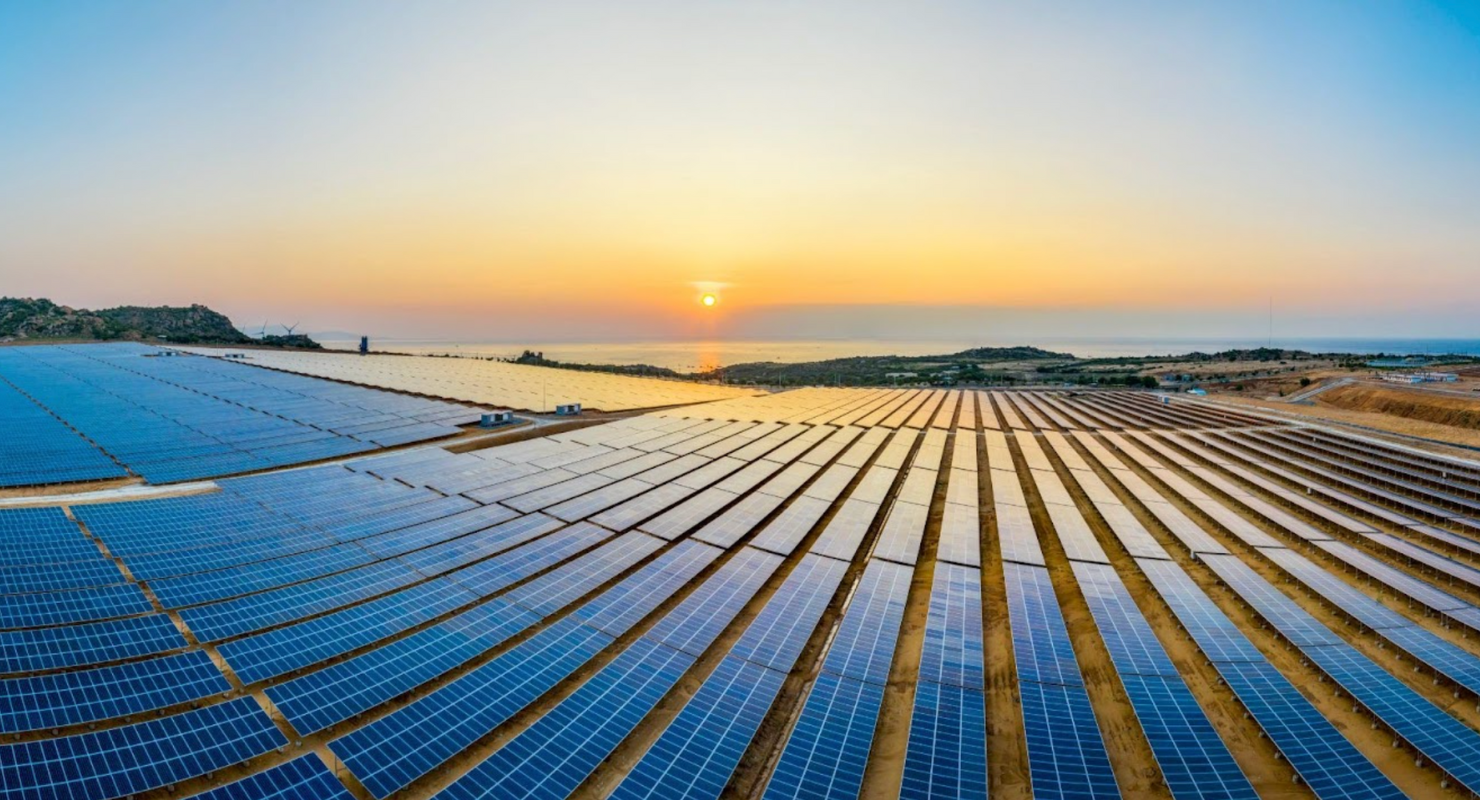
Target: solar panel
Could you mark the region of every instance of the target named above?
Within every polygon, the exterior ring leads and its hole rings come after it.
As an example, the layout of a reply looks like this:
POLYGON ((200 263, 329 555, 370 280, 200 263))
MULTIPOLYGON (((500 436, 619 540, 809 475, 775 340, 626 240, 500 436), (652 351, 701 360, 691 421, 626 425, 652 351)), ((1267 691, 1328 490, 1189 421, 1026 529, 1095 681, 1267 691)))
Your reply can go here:
POLYGON ((902 564, 915 565, 929 514, 929 505, 918 505, 900 500, 891 505, 873 550, 873 557, 886 559, 902 564))
POLYGON ((847 571, 847 563, 809 554, 804 556, 730 650, 734 655, 771 668, 786 671, 792 668, 847 571))
POLYGON ((1236 556, 1208 555, 1202 560, 1246 602, 1298 646, 1321 644, 1339 644, 1342 640, 1327 627, 1301 608, 1296 602, 1270 584, 1236 556))
POLYGON ((1212 662, 1261 662, 1265 660, 1263 655, 1187 574, 1174 562, 1137 558, 1136 563, 1170 607, 1183 627, 1212 662))
POLYGON ((1401 798, 1406 796, 1368 760, 1268 662, 1218 662, 1219 673, 1305 783, 1320 797, 1401 798))
POLYGON ((1003 565, 1010 624, 1019 680, 1066 685, 1083 686, 1080 672, 1048 571, 1044 568, 1007 562, 1003 565))
POLYGON ((802 496, 795 499, 751 540, 750 545, 786 556, 792 552, 831 507, 831 501, 802 496))
POLYGON ((243 683, 250 684, 276 677, 334 657, 390 636, 473 602, 477 597, 445 579, 438 579, 327 615, 246 638, 220 644, 219 650, 243 683))
POLYGON ((721 547, 730 547, 746 536, 768 515, 784 503, 784 498, 758 493, 754 493, 746 497, 694 532, 693 538, 721 547))
POLYGON ((432 627, 312 673, 265 689, 267 695, 298 732, 305 734, 317 732, 370 709, 459 666, 497 646, 538 622, 536 615, 496 599, 432 627))
POLYGON ((1000 552, 1004 561, 1040 566, 1046 564, 1029 511, 1023 506, 997 504, 996 509, 996 525, 1000 552))
MULTIPOLYGON (((132 342, 34 347, 0 356, 8 383, 0 386, 0 414, 22 425, 0 448, 0 485, 22 485, 123 477, 126 473, 104 451, 152 482, 169 482, 216 476, 345 455, 386 446, 456 434, 458 429, 417 417, 456 408, 437 401, 401 396, 294 375, 267 372, 212 359, 145 359, 158 350, 132 342)), ((473 421, 469 413, 457 422, 473 421)))
POLYGON ((788 737, 763 796, 768 799, 814 797, 855 797, 860 792, 870 748, 883 698, 882 686, 824 672, 818 676, 788 737))
POLYGON ((542 616, 548 616, 582 596, 594 590, 656 551, 664 544, 661 540, 635 531, 620 536, 518 587, 503 597, 508 600, 531 610, 542 616))
POLYGON ((1119 793, 1099 729, 1096 724, 1088 696, 1081 685, 1066 686, 1025 680, 1019 683, 1019 693, 1022 703, 1030 773, 1034 797, 1117 797, 1119 793))
POLYGON ((541 571, 554 566, 610 538, 609 533, 582 523, 578 523, 449 574, 453 580, 477 594, 486 597, 501 591, 541 571))
POLYGON ((725 657, 638 763, 629 772, 611 795, 612 800, 646 800, 652 798, 719 798, 781 688, 786 674, 731 656, 725 657))
POLYGON ((680 541, 625 579, 573 611, 574 616, 613 636, 618 636, 630 629, 685 585, 723 553, 720 549, 692 541, 680 541))
POLYGON ((0 673, 21 673, 81 666, 161 653, 186 647, 187 643, 168 616, 161 614, 148 614, 142 616, 59 627, 6 631, 0 631, 0 673))
POLYGON ((558 683, 612 641, 606 634, 564 618, 495 659, 417 701, 329 743, 330 748, 377 798, 384 798, 445 762, 558 683))
POLYGON ((985 697, 983 691, 922 680, 916 689, 899 797, 912 800, 927 798, 956 798, 960 800, 985 800, 988 796, 986 749, 985 697))
POLYGON ((852 560, 879 511, 877 504, 850 498, 841 505, 811 546, 810 552, 844 561, 852 560))
POLYGON ((228 691, 231 687, 205 651, 195 651, 92 669, 29 676, 0 680, 0 732, 17 733, 62 727, 126 716, 197 700, 228 691))
POLYGON ((567 797, 612 751, 692 665, 694 657, 641 638, 533 724, 440 793, 447 798, 567 797))
MULTIPOLYGON (((396 560, 409 566, 424 576, 441 575, 492 555, 498 554, 566 527, 562 521, 538 512, 509 520, 471 534, 398 556, 396 560)), ((573 536, 591 532, 589 527, 577 525, 570 527, 573 536)))
POLYGON ((738 498, 737 494, 716 488, 709 488, 683 502, 656 518, 642 524, 640 529, 657 536, 671 540, 688 532, 738 498))
POLYGON ((979 570, 951 564, 937 563, 927 614, 919 672, 920 680, 957 685, 972 689, 984 689, 984 651, 982 619, 982 599, 979 570))
POLYGON ((858 680, 886 685, 913 575, 913 568, 871 558, 859 580, 828 650, 822 669, 858 680))
POLYGON ((1480 735, 1379 666, 1364 654, 1349 645, 1341 644, 1333 646, 1306 647, 1301 650, 1347 692, 1423 755, 1467 788, 1480 787, 1480 735))
POLYGON ((702 655, 781 564, 783 559, 773 554, 750 548, 743 548, 661 619, 646 633, 646 637, 695 656, 702 655))
POLYGON ((348 800, 353 797, 344 786, 314 754, 302 756, 280 765, 194 797, 198 800, 348 800))
POLYGON ((970 505, 961 505, 949 502, 944 504, 936 558, 943 561, 974 566, 980 566, 980 556, 981 517, 978 506, 974 502, 970 505))
POLYGON ((1258 797, 1178 672, 1112 566, 1077 562, 1072 566, 1093 617, 1168 786, 1176 797, 1258 797))
POLYGON ((0 761, 7 775, 5 796, 17 798, 104 798, 128 795, 164 786, 251 758, 287 743, 255 700, 245 697, 157 719, 120 727, 43 740, 0 745, 0 761))

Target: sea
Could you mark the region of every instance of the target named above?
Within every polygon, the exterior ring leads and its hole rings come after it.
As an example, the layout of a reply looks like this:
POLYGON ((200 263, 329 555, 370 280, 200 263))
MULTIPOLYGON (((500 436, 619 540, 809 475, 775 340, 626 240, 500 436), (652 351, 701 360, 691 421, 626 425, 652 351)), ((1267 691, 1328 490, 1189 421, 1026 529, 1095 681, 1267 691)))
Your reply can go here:
MULTIPOLYGON (((542 352, 545 358, 565 362, 620 365, 643 364, 694 373, 741 363, 766 362, 793 363, 859 356, 902 355, 911 356, 948 354, 975 347, 1029 345, 1086 358, 1103 358, 1182 354, 1269 346, 1318 352, 1409 355, 1463 354, 1480 356, 1480 339, 1380 339, 1306 338, 1245 340, 1231 339, 1136 339, 1083 338, 1026 342, 920 341, 853 339, 830 340, 642 341, 590 343, 495 342, 403 339, 380 339, 370 342, 373 350, 424 355, 513 358, 525 350, 542 352)), ((358 340, 319 339, 329 349, 355 350, 358 340)))

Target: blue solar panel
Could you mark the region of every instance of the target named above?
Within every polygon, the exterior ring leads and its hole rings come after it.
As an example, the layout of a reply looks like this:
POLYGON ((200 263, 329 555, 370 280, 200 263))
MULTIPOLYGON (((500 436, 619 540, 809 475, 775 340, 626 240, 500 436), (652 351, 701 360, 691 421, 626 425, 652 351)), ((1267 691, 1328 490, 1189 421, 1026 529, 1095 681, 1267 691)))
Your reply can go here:
POLYGON ((419 700, 345 736, 331 741, 329 746, 376 797, 384 798, 431 770, 495 728, 565 678, 612 641, 607 635, 566 618, 552 623, 550 627, 484 665, 419 700))
POLYGON ((927 616, 919 673, 921 679, 979 690, 984 689, 984 653, 980 572, 975 568, 937 562, 927 616))
POLYGON ((0 680, 0 732, 14 733, 60 727, 120 717, 196 700, 227 691, 231 688, 208 654, 195 650, 174 655, 98 668, 0 680))
POLYGON ((569 796, 640 722, 694 662, 692 656, 641 638, 533 724, 438 795, 456 800, 482 798, 548 798, 569 796))
POLYGON ((0 371, 8 381, 0 386, 0 416, 22 424, 0 446, 0 486, 122 477, 125 473, 108 454, 152 482, 168 482, 215 476, 337 456, 455 433, 457 429, 418 418, 453 408, 449 404, 204 358, 148 358, 159 350, 144 345, 111 343, 23 348, 0 353, 0 371), (337 427, 346 431, 376 429, 341 437, 324 430, 337 427))
MULTIPOLYGON (((122 583, 126 580, 115 563, 95 551, 90 557, 64 563, 33 564, 10 566, 0 565, 0 589, 8 593, 46 592, 107 586, 122 583)), ((6 539, 7 545, 16 549, 29 549, 29 544, 22 538, 6 539)))
POLYGON ((695 656, 701 655, 743 608, 782 562, 780 556, 750 548, 743 548, 646 632, 646 637, 695 656))
POLYGON ((733 655, 779 670, 790 671, 831 600, 847 570, 845 563, 830 558, 808 555, 803 557, 732 648, 733 655))
POLYGON ((353 796, 316 755, 302 756, 273 768, 199 795, 195 795, 196 800, 350 800, 353 796))
POLYGON ((472 602, 477 598, 445 579, 438 579, 355 606, 307 621, 220 645, 219 650, 243 683, 249 684, 275 677, 342 654, 393 635, 472 602))
POLYGON ((1099 564, 1073 563, 1072 569, 1117 671, 1122 674, 1176 676, 1178 671, 1113 567, 1099 564))
POLYGON ((489 528, 518 516, 515 512, 500 506, 474 507, 462 512, 434 519, 389 532, 355 540, 356 544, 378 557, 386 558, 431 546, 475 532, 489 528))
POLYGON ((80 561, 91 561, 101 557, 96 545, 83 536, 75 523, 59 508, 28 508, 0 509, 0 540, 16 545, 0 550, 0 565, 13 566, 32 564, 57 564, 80 561))
POLYGON ((1122 672, 1120 677, 1167 785, 1176 798, 1258 798, 1256 793, 1188 688, 1179 676, 1142 675, 1122 672))
POLYGON ((1135 561, 1170 607, 1183 627, 1212 662, 1264 662, 1264 656, 1235 625, 1176 563, 1152 559, 1139 559, 1135 561))
POLYGON ((783 673, 727 655, 648 751, 611 795, 612 800, 649 800, 653 798, 719 798, 763 720, 787 676, 783 673))
POLYGON ((831 501, 805 496, 795 499, 751 540, 750 545, 783 555, 790 555, 831 506, 831 501))
POLYGON ((1082 678, 1047 568, 1007 562, 1003 564, 1010 623, 1019 679, 1023 681, 1082 686, 1082 678))
POLYGON ((574 615, 588 624, 613 636, 618 636, 630 629, 691 580, 724 551, 692 541, 681 541, 627 578, 573 611, 574 615))
POLYGON ((510 520, 469 535, 399 556, 397 560, 407 564, 423 575, 430 576, 440 575, 542 536, 565 526, 561 520, 536 513, 510 520))
POLYGON ((534 615, 496 599, 415 634, 312 673, 264 690, 297 731, 306 734, 318 731, 370 709, 482 655, 538 622, 534 615))
POLYGON ((1226 662, 1216 664, 1221 676, 1302 779, 1319 797, 1368 798, 1401 798, 1406 796, 1369 761, 1282 675, 1269 662, 1226 662))
POLYGON ((916 690, 899 796, 911 800, 930 798, 956 798, 960 800, 986 800, 987 786, 985 695, 980 690, 922 680, 916 690))
POLYGON ((167 615, 149 614, 142 616, 68 626, 0 632, 0 673, 16 673, 73 667, 119 660, 185 648, 188 644, 167 615))
POLYGON ((118 584, 109 586, 27 594, 0 594, 0 628, 21 628, 51 626, 144 614, 153 611, 153 607, 136 584, 118 584))
POLYGON ((22 800, 50 800, 54 798, 111 798, 147 791, 248 759, 288 743, 253 698, 240 699, 126 726, 46 740, 0 745, 0 774, 6 775, 0 796, 22 800))
POLYGON ((1120 797, 1099 729, 1096 724, 1088 696, 1082 686, 1069 686, 1023 681, 1018 685, 1023 711, 1032 788, 1035 797, 1058 798, 1120 797))
POLYGON ((609 532, 581 522, 516 548, 450 573, 452 579, 480 596, 487 596, 499 592, 539 571, 560 563, 580 552, 599 544, 613 535, 609 532))
POLYGON ((1341 639, 1302 608, 1293 600, 1272 585, 1236 556, 1208 554, 1202 560, 1238 593, 1240 597, 1298 646, 1341 643, 1341 639))
POLYGON ((782 751, 763 796, 769 800, 784 798, 853 798, 859 795, 884 692, 882 686, 824 672, 817 677, 782 751))
POLYGON ((828 651, 822 668, 835 674, 882 685, 887 683, 913 575, 913 568, 881 560, 870 560, 857 585, 828 651))
POLYGON ((1431 761, 1473 792, 1480 788, 1480 735, 1374 663, 1371 659, 1349 645, 1341 645, 1303 648, 1303 652, 1356 700, 1363 705, 1431 761))
POLYGON ((593 591, 662 547, 664 541, 636 531, 622 535, 530 581, 508 593, 504 598, 544 616, 550 615, 584 595, 593 591))
POLYGON ((423 577, 397 561, 384 561, 322 578, 208 605, 184 609, 178 613, 200 641, 216 641, 329 611, 410 585, 423 577))

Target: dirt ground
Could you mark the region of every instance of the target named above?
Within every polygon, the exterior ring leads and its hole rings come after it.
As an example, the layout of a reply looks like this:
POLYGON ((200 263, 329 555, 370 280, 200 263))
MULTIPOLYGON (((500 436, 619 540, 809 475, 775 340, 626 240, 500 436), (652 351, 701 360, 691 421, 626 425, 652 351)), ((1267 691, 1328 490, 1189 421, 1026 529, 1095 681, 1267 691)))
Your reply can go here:
POLYGON ((1442 393, 1437 385, 1431 389, 1394 387, 1390 388, 1360 383, 1336 388, 1316 396, 1317 405, 1352 411, 1382 414, 1469 430, 1480 430, 1480 393, 1471 398, 1459 393, 1465 390, 1449 388, 1459 384, 1446 384, 1442 393))
MULTIPOLYGON (((1377 412, 1346 409, 1326 404, 1302 405, 1240 396, 1230 393, 1220 393, 1217 397, 1221 401, 1281 412, 1287 414, 1358 425, 1399 434, 1451 442, 1472 447, 1480 447, 1480 429, 1469 429, 1377 412)), ((1474 452, 1460 453, 1450 450, 1442 451, 1474 458, 1474 452)), ((1471 404, 1480 410, 1480 398, 1471 404)), ((1413 446, 1424 446, 1416 442, 1413 446)))

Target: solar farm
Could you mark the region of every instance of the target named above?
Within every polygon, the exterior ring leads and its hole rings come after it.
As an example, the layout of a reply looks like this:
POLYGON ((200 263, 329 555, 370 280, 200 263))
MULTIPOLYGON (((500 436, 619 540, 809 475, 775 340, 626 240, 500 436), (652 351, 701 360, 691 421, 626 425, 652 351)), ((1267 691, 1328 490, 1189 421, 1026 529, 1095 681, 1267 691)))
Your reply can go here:
MULTIPOLYGON (((0 796, 7 798, 767 798, 1464 798, 1480 785, 1480 555, 1480 464, 1337 428, 1293 424, 1201 401, 1162 401, 1151 393, 814 388, 767 394, 657 381, 644 414, 456 454, 433 443, 205 482, 171 497, 121 500, 97 497, 0 509, 0 796)), ((146 358, 132 345, 0 351, 5 396, 6 462, 90 476, 99 447, 117 468, 176 477, 192 458, 148 459, 147 443, 226 462, 196 434, 268 463, 293 425, 323 432, 337 406, 368 407, 431 427, 458 422, 455 404, 308 378, 305 372, 456 400, 510 405, 533 389, 524 378, 502 388, 490 363, 264 354, 261 369, 204 358, 146 358)), ((348 433, 306 440, 340 448, 408 441, 348 433)))
MULTIPOLYGON (((553 412, 558 404, 579 403, 588 408, 609 411, 624 411, 719 400, 757 394, 753 389, 671 380, 569 370, 478 359, 292 351, 250 349, 237 352, 245 363, 282 371, 405 392, 537 412, 553 412)), ((203 355, 223 355, 221 348, 185 348, 190 352, 203 355)))
POLYGON ((68 483, 136 476, 153 483, 171 483, 255 471, 355 454, 458 434, 457 426, 478 421, 478 411, 458 404, 394 394, 200 358, 160 357, 166 350, 132 343, 0 348, 0 417, 6 432, 0 439, 0 488, 68 483))

